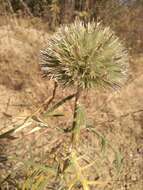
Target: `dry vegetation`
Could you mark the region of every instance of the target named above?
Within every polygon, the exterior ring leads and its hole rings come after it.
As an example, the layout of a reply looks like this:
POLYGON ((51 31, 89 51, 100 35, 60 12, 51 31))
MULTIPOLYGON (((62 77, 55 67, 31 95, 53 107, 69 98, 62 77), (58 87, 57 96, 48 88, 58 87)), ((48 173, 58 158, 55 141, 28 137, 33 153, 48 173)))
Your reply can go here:
MULTIPOLYGON (((53 164, 51 157, 54 155, 57 162, 63 163, 62 157, 67 147, 64 146, 68 144, 67 136, 61 132, 57 132, 56 128, 58 127, 66 129, 72 122, 73 100, 68 101, 65 105, 58 108, 58 113, 64 113, 64 117, 56 118, 47 118, 45 122, 50 127, 41 129, 37 131, 33 131, 37 126, 36 120, 40 115, 43 110, 43 102, 52 96, 54 86, 53 82, 43 78, 39 65, 39 52, 46 44, 47 40, 55 28, 62 22, 72 21, 76 15, 85 20, 95 16, 95 19, 102 19, 104 24, 111 26, 121 38, 125 40, 126 47, 129 49, 130 69, 129 79, 125 87, 121 89, 120 93, 116 93, 104 91, 101 92, 92 90, 89 92, 83 92, 80 102, 85 105, 88 120, 92 121, 92 125, 96 127, 96 130, 106 137, 115 150, 119 149, 123 156, 123 162, 121 172, 117 174, 112 164, 114 158, 114 154, 110 149, 106 151, 107 158, 104 159, 99 147, 99 143, 97 135, 83 132, 83 138, 80 146, 83 148, 79 150, 80 154, 84 154, 91 144, 94 149, 94 153, 88 149, 90 156, 88 159, 89 164, 93 158, 98 166, 90 168, 87 174, 91 181, 98 180, 98 176, 95 172, 98 167, 100 178, 103 182, 97 189, 116 190, 142 190, 142 179, 143 133, 142 129, 143 125, 143 47, 143 28, 142 24, 143 12, 143 6, 142 1, 131 6, 120 6, 118 10, 112 0, 105 4, 99 4, 98 9, 98 15, 94 15, 94 12, 90 10, 95 1, 89 1, 88 8, 82 3, 82 7, 78 7, 75 11, 73 15, 69 15, 66 9, 74 9, 69 3, 65 4, 58 4, 56 0, 49 6, 44 4, 45 8, 42 13, 38 15, 39 8, 31 9, 30 5, 27 5, 27 1, 22 1, 22 8, 17 10, 15 6, 11 7, 10 1, 2 1, 0 8, 2 11, 0 17, 0 122, 0 135, 8 131, 17 125, 22 123, 26 117, 32 114, 36 115, 36 119, 29 120, 29 126, 22 129, 13 134, 9 134, 4 138, 0 137, 0 190, 11 189, 26 189, 23 184, 26 179, 31 179, 32 175, 35 181, 50 180, 45 167, 48 163, 53 164), (52 12, 52 15, 46 12, 46 8, 52 12), (65 8, 63 14, 65 14, 64 21, 62 13, 64 6, 65 8), (87 139, 84 145, 83 139, 87 139), (35 162, 39 164, 34 166, 35 162), (34 114, 38 107, 38 111, 34 114)), ((61 98, 74 92, 74 88, 68 90, 58 87, 58 92, 55 97, 53 104, 61 98)), ((39 189, 35 186, 26 190, 34 190, 39 189)), ((57 183, 53 185, 53 189, 58 190, 57 183)), ((83 161, 81 165, 88 164, 83 161)))

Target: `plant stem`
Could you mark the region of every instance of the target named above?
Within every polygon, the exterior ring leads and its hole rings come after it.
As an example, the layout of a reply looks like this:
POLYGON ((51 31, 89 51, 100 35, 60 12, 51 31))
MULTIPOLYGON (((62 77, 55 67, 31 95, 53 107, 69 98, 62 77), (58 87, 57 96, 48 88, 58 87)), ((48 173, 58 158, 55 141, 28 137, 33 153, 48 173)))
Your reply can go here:
POLYGON ((72 132, 71 143, 72 147, 73 147, 75 143, 76 145, 75 138, 75 132, 74 131, 76 127, 77 121, 77 110, 78 102, 80 95, 80 90, 81 89, 77 88, 77 91, 75 95, 74 107, 73 120, 72 126, 70 130, 72 132))
POLYGON ((73 120, 72 126, 72 130, 74 130, 76 126, 76 122, 77 112, 77 108, 78 102, 80 95, 80 91, 78 88, 77 91, 75 95, 74 107, 73 120))

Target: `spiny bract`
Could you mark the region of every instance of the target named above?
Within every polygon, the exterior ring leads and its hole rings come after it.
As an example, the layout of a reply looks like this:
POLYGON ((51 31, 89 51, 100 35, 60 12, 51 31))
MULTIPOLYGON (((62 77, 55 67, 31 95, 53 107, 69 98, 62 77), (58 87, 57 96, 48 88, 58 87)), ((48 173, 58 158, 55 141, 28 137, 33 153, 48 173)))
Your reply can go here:
POLYGON ((128 65, 128 55, 126 50, 122 44, 119 39, 109 27, 104 27, 99 23, 91 22, 85 24, 81 21, 76 21, 73 23, 68 25, 64 25, 60 27, 56 33, 49 39, 47 48, 41 52, 42 58, 41 67, 43 72, 49 77, 54 79, 60 83, 64 86, 68 86, 72 85, 77 86, 83 89, 86 88, 91 88, 99 86, 107 87, 111 87, 115 88, 121 86, 126 76, 128 65))

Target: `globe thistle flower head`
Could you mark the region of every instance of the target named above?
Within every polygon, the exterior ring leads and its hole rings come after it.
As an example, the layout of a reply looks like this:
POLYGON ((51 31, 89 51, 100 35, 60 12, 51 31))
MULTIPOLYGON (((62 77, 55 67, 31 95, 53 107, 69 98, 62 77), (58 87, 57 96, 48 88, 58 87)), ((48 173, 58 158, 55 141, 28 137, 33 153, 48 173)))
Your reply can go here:
POLYGON ((64 86, 77 86, 83 89, 87 88, 91 88, 100 86, 105 87, 111 87, 115 88, 121 86, 124 81, 126 77, 128 65, 128 55, 126 50, 122 44, 119 39, 109 27, 103 27, 100 23, 90 22, 85 25, 82 21, 76 21, 73 23, 68 25, 64 25, 60 27, 56 33, 49 39, 47 47, 45 50, 41 51, 41 59, 42 57, 41 67, 42 71, 49 77, 55 79, 56 81, 64 86))

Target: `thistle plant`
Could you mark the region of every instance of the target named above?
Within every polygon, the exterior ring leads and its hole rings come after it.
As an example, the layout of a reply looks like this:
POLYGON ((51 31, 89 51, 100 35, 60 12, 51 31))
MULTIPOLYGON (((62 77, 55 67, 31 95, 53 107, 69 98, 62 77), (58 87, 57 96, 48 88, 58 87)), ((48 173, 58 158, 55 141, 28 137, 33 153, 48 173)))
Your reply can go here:
MULTIPOLYGON (((15 128, 1 135, 0 134, 0 139, 10 134, 14 131, 16 132, 33 123, 38 125, 38 130, 43 127, 49 127, 44 118, 59 116, 63 116, 63 114, 56 114, 55 111, 58 107, 63 105, 65 102, 70 101, 75 98, 74 102, 73 121, 71 126, 65 129, 56 126, 53 130, 56 130, 63 143, 59 144, 50 151, 49 155, 53 157, 53 163, 49 163, 44 166, 33 162, 28 163, 31 172, 27 179, 23 184, 22 190, 33 189, 42 189, 75 190, 79 189, 88 190, 93 189, 93 186, 106 186, 109 180, 102 180, 102 176, 98 175, 93 181, 88 174, 93 172, 87 172, 88 169, 94 169, 94 165, 98 166, 96 154, 93 150, 94 148, 89 144, 88 148, 86 147, 87 141, 82 135, 82 132, 94 134, 94 142, 97 137, 100 142, 102 151, 107 147, 114 153, 116 167, 119 171, 122 161, 122 157, 120 154, 104 136, 96 130, 97 129, 87 123, 84 107, 79 104, 80 92, 86 89, 90 89, 100 87, 116 89, 122 85, 126 78, 128 66, 128 55, 126 50, 118 38, 109 27, 104 27, 99 23, 92 22, 85 24, 80 21, 76 21, 72 24, 61 26, 55 34, 49 39, 47 47, 45 50, 41 51, 42 62, 40 64, 42 70, 47 77, 54 80, 55 84, 52 96, 45 101, 40 107, 29 116, 25 118, 24 122, 20 125, 15 126, 15 128), (56 94, 58 84, 62 85, 64 88, 72 86, 76 89, 76 92, 66 97, 51 105, 56 94), (46 110, 43 111, 43 106, 46 110)), ((31 132, 37 131, 37 128, 33 130, 31 132)), ((101 158, 97 155, 99 160, 101 158)))
MULTIPOLYGON (((65 131, 71 133, 71 143, 67 145, 69 146, 67 155, 63 164, 63 166, 57 176, 62 174, 64 181, 62 184, 62 189, 66 189, 70 190, 76 188, 86 190, 91 190, 90 185, 103 185, 105 182, 94 180, 95 181, 88 180, 82 172, 83 168, 87 168, 93 165, 94 163, 81 167, 77 160, 79 160, 78 153, 81 130, 87 130, 96 135, 101 141, 102 149, 106 145, 108 145, 114 153, 117 166, 119 168, 122 161, 122 156, 106 140, 102 134, 98 133, 94 127, 87 125, 84 112, 78 101, 80 97, 80 93, 85 89, 98 88, 96 87, 111 88, 116 89, 122 85, 126 78, 128 67, 128 53, 116 35, 109 27, 105 27, 98 23, 93 22, 83 23, 82 21, 76 20, 74 23, 61 26, 55 34, 49 39, 47 47, 45 50, 41 51, 42 62, 40 63, 42 71, 49 79, 53 79, 56 84, 61 84, 64 88, 73 86, 76 90, 76 93, 61 100, 45 113, 48 114, 69 99, 75 98, 73 118, 72 126, 65 131), (72 167, 73 173, 68 173, 66 171, 70 170, 72 167), (72 179, 74 173, 75 175, 72 179)), ((59 161, 59 165, 61 165, 61 161, 59 161)))
POLYGON ((120 87, 123 83, 126 76, 128 65, 128 56, 126 50, 122 44, 119 39, 109 27, 104 27, 99 23, 92 22, 85 24, 81 21, 75 21, 73 24, 61 26, 55 34, 50 38, 48 42, 47 49, 41 52, 43 61, 41 64, 42 71, 50 78, 54 79, 65 87, 68 86, 72 86, 77 87, 82 89, 98 87, 110 87, 115 88, 120 87))
POLYGON ((41 51, 42 62, 41 63, 41 68, 42 70, 48 78, 53 79, 64 87, 72 86, 76 89, 74 111, 73 120, 73 124, 70 130, 76 129, 76 123, 78 100, 80 96, 80 92, 85 89, 89 89, 98 87, 111 88, 116 89, 120 87, 126 79, 128 67, 128 55, 127 51, 122 44, 119 39, 112 30, 108 27, 104 27, 99 23, 91 22, 85 23, 77 19, 74 23, 68 25, 64 25, 60 27, 56 33, 49 39, 47 47, 45 50, 41 51))

